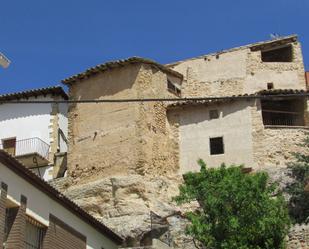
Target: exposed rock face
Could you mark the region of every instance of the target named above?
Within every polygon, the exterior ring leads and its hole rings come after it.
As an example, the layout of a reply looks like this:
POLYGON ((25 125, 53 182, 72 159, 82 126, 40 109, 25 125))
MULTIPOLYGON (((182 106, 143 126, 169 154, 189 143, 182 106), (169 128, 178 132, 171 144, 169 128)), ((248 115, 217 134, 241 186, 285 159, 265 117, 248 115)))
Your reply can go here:
POLYGON ((289 239, 287 247, 289 249, 308 249, 309 247, 309 224, 305 225, 304 224, 302 225, 296 225, 290 230, 289 239))
POLYGON ((149 177, 138 175, 131 175, 112 178, 106 178, 85 184, 81 184, 76 185, 76 179, 68 177, 55 180, 52 184, 91 214, 102 221, 112 229, 116 231, 122 236, 126 238, 130 246, 138 246, 140 242, 147 239, 151 229, 151 224, 150 211, 151 211, 162 217, 170 216, 166 219, 170 225, 170 231, 172 242, 176 248, 194 248, 191 239, 184 235, 184 229, 186 225, 186 221, 181 216, 176 213, 180 210, 171 199, 178 194, 178 187, 181 182, 181 177, 174 176, 168 177, 163 176, 159 177, 149 177))

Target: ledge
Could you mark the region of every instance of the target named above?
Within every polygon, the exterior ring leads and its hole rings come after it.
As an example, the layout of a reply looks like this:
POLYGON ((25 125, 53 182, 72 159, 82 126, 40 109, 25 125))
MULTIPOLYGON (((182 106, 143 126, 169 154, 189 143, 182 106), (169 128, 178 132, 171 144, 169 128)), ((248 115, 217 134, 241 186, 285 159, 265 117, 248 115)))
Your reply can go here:
POLYGON ((292 126, 276 125, 264 125, 264 128, 267 129, 302 129, 309 130, 309 126, 292 126))

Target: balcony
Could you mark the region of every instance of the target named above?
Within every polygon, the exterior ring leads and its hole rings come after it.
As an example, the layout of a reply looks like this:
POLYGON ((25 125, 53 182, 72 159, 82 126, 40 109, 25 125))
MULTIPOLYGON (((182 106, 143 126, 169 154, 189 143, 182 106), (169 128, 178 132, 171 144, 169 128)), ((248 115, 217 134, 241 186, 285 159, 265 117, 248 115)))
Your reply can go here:
POLYGON ((0 149, 4 150, 19 160, 26 166, 29 168, 34 168, 38 167, 47 166, 49 163, 48 156, 49 158, 49 151, 50 145, 45 142, 36 136, 35 138, 30 138, 21 140, 17 140, 15 138, 2 140, 2 142, 0 145, 0 149))
POLYGON ((263 123, 265 127, 304 127, 305 125, 304 113, 305 109, 305 104, 304 99, 297 98, 299 99, 287 99, 265 100, 261 100, 262 111, 263 123))

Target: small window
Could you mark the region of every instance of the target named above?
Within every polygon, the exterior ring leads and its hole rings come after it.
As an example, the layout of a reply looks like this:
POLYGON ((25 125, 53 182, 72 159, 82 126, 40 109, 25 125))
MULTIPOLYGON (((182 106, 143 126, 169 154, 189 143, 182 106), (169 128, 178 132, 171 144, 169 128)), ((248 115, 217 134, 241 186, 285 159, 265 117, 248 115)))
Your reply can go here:
POLYGON ((2 147, 3 150, 10 154, 14 156, 16 151, 16 138, 10 138, 8 139, 3 139, 2 142, 2 146, 0 148, 2 147))
POLYGON ((274 89, 274 84, 272 83, 267 83, 267 89, 269 90, 274 89))
POLYGON ((219 114, 218 110, 211 110, 210 109, 209 114, 210 119, 218 119, 219 118, 219 114))
POLYGON ((18 211, 18 208, 6 208, 5 216, 4 236, 4 245, 7 240, 12 227, 18 211))
POLYGON ((181 90, 174 84, 168 79, 167 82, 167 86, 168 90, 178 96, 182 95, 181 94, 181 90))
POLYGON ((263 63, 264 62, 292 62, 293 58, 293 54, 292 47, 291 45, 283 47, 274 49, 263 51, 261 51, 261 55, 263 63))
POLYGON ((224 154, 224 150, 223 137, 216 137, 214 138, 210 138, 210 153, 211 155, 224 154))

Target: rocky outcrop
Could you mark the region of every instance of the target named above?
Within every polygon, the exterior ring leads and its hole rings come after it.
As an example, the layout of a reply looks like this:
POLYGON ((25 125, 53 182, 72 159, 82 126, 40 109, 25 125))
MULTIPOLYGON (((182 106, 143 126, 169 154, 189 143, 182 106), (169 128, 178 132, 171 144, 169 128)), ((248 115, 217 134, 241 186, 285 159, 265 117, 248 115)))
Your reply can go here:
POLYGON ((309 224, 305 225, 304 224, 302 225, 296 225, 292 227, 289 234, 289 238, 288 242, 287 249, 308 249, 309 247, 309 224))
POLYGON ((177 248, 195 248, 192 244, 192 239, 183 234, 186 222, 180 213, 180 209, 171 199, 178 194, 178 187, 182 180, 180 176, 168 176, 153 177, 137 175, 131 175, 112 178, 106 178, 83 184, 77 184, 76 180, 70 177, 62 178, 53 181, 52 185, 57 188, 95 217, 103 221, 109 227, 125 238, 128 246, 134 246, 147 245, 147 241, 151 240, 152 235, 159 238, 168 236, 169 242, 177 248), (167 230, 155 231, 153 223, 151 228, 151 221, 150 212, 154 212, 160 217, 165 218, 166 224, 170 224, 167 230))
MULTIPOLYGON (((50 183, 57 188, 95 217, 102 221, 109 227, 125 238, 127 242, 127 246, 148 246, 153 238, 157 238, 169 243, 171 247, 183 249, 191 249, 195 248, 191 237, 185 235, 185 228, 188 222, 183 218, 182 214, 192 208, 192 205, 179 207, 171 199, 178 194, 178 187, 182 180, 181 176, 161 176, 155 177, 136 175, 130 175, 111 178, 105 178, 84 184, 80 184, 77 178, 66 177, 57 179, 50 183), (168 224, 168 229, 164 226, 159 227, 154 225, 155 221, 151 220, 150 212, 154 212, 168 224)), ((309 226, 297 226, 291 228, 288 244, 288 249, 304 248, 308 248, 309 239, 309 226)), ((279 188, 282 188, 292 181, 287 168, 274 168, 267 169, 272 181, 279 182, 279 188)))

